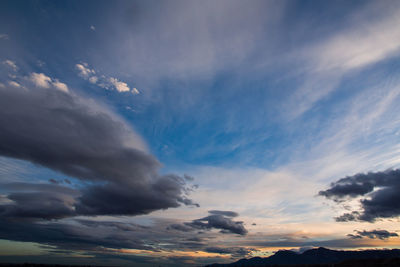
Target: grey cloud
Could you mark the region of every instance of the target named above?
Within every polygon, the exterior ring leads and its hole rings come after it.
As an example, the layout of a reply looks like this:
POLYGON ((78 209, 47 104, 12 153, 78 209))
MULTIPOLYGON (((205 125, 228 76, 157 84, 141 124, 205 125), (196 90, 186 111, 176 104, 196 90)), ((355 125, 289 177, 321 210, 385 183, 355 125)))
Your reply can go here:
POLYGON ((53 184, 57 184, 60 183, 56 180, 52 178, 48 180, 50 181, 49 182, 53 184))
POLYGON ((193 230, 193 228, 192 227, 181 224, 172 224, 167 227, 167 230, 176 230, 184 232, 189 232, 193 230))
POLYGON ((346 213, 342 215, 335 218, 335 219, 337 222, 341 222, 356 221, 360 217, 360 213, 356 211, 354 211, 350 213, 346 213))
POLYGON ((191 175, 184 174, 184 178, 188 181, 194 181, 194 177, 190 176, 191 175))
POLYGON ((90 227, 111 227, 124 232, 139 231, 146 229, 149 229, 149 227, 131 223, 124 223, 113 221, 95 221, 89 220, 77 219, 76 221, 83 225, 90 227))
POLYGON ((172 229, 187 232, 195 230, 204 230, 219 229, 221 233, 232 233, 242 235, 246 235, 248 231, 245 228, 242 221, 233 221, 230 217, 238 216, 237 212, 227 211, 221 211, 213 210, 208 212, 212 214, 203 218, 197 219, 190 222, 186 222, 183 224, 173 224, 169 226, 169 229, 172 229))
POLYGON ((137 238, 132 238, 131 236, 121 234, 117 231, 98 229, 86 226, 82 224, 76 225, 68 223, 55 222, 39 223, 28 221, 11 221, 7 219, 0 222, 0 238, 10 240, 26 242, 35 242, 52 246, 60 249, 77 250, 83 250, 92 251, 102 247, 111 248, 130 248, 151 250, 152 248, 146 245, 137 238))
POLYGON ((231 211, 225 211, 215 210, 214 210, 207 211, 211 214, 216 215, 221 215, 229 217, 237 217, 239 214, 235 212, 231 211))
POLYGON ((356 231, 355 230, 356 234, 348 234, 349 237, 353 239, 361 239, 365 237, 367 237, 371 239, 380 239, 382 240, 387 239, 391 237, 397 237, 398 235, 398 234, 394 232, 390 232, 386 230, 374 230, 368 231, 364 230, 362 231, 356 231))
POLYGON ((233 233, 241 235, 246 235, 248 231, 244 228, 243 222, 239 221, 234 221, 229 218, 222 215, 209 215, 209 216, 199 219, 198 219, 186 224, 194 228, 201 229, 213 229, 213 228, 222 230, 221 231, 221 233, 233 233))
POLYGON ((105 108, 98 105, 92 100, 83 98, 71 93, 67 93, 51 88, 36 88, 24 89, 0 87, 0 155, 23 160, 58 171, 81 180, 83 184, 78 193, 43 192, 42 185, 28 192, 13 192, 7 197, 15 202, 0 207, 1 216, 39 217, 49 219, 80 215, 131 215, 146 214, 156 210, 178 207, 182 204, 195 205, 187 196, 189 190, 185 178, 175 175, 158 175, 160 164, 152 155, 145 152, 146 148, 141 140, 122 119, 105 108))
POLYGON ((12 202, 8 202, 0 206, 0 217, 5 218, 25 218, 48 219, 58 219, 75 215, 74 205, 76 201, 75 198, 80 195, 79 191, 74 189, 54 184, 41 184, 19 183, 11 183, 7 184, 1 184, 1 189, 8 192, 7 198, 12 202))
POLYGON ((361 235, 349 234, 347 236, 352 239, 362 239, 363 237, 361 235))
POLYGON ((361 211, 354 211, 350 213, 346 213, 336 218, 337 221, 367 221, 372 222, 379 218, 392 218, 400 215, 400 169, 396 169, 383 172, 379 172, 363 174, 358 174, 340 179, 336 182, 332 183, 329 189, 319 192, 319 195, 324 196, 338 202, 357 197, 363 197, 360 201, 362 209, 361 211))
POLYGON ((204 251, 212 253, 225 254, 231 254, 232 257, 237 257, 239 258, 249 256, 253 251, 257 251, 257 250, 253 248, 235 247, 206 247, 204 250, 204 251))
POLYGON ((336 198, 334 199, 341 198, 347 196, 351 197, 355 197, 359 196, 364 195, 373 191, 374 187, 374 185, 368 182, 359 184, 358 183, 352 184, 334 184, 333 187, 327 190, 319 192, 319 195, 324 196, 328 198, 336 198))

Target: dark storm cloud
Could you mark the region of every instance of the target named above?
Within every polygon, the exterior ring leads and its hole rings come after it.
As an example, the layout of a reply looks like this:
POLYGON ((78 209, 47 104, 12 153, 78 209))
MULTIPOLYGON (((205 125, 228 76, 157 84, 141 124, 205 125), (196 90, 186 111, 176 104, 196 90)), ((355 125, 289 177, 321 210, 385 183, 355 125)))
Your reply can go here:
POLYGON ((211 215, 182 224, 172 224, 167 228, 186 232, 196 230, 204 230, 219 229, 221 233, 232 233, 242 235, 246 235, 248 231, 245 228, 242 221, 234 221, 229 217, 235 217, 239 215, 235 212, 231 211, 221 211, 213 210, 209 212, 211 215))
POLYGON ((336 218, 337 221, 354 221, 356 220, 372 222, 379 218, 390 218, 400 216, 400 169, 382 172, 359 174, 343 178, 331 184, 330 188, 324 191, 320 191, 319 195, 324 196, 335 201, 339 202, 356 197, 365 197, 360 200, 362 210, 359 212, 356 211, 344 214, 336 218))
POLYGON ((367 231, 365 230, 361 231, 357 231, 356 229, 355 234, 348 234, 349 237, 353 239, 361 239, 365 237, 367 237, 371 239, 380 239, 382 240, 387 239, 391 237, 397 237, 398 235, 398 234, 394 232, 390 232, 386 230, 375 230, 367 231))
POLYGON ((77 215, 131 215, 146 214, 156 210, 178 207, 182 204, 195 205, 187 196, 191 189, 186 186, 186 179, 176 175, 158 175, 160 164, 152 155, 147 153, 141 140, 127 125, 124 121, 111 112, 90 100, 52 88, 41 88, 30 86, 32 88, 0 88, 0 155, 29 161, 79 179, 85 184, 78 192, 61 193, 48 191, 38 188, 9 194, 8 198, 14 202, 0 207, 1 216, 27 217, 51 219, 77 215))
POLYGON ((367 194, 368 193, 373 191, 374 187, 374 185, 370 183, 366 182, 364 183, 359 183, 361 184, 356 183, 350 184, 337 184, 333 185, 333 187, 325 191, 320 191, 319 194, 328 198, 333 198, 335 199, 344 197, 348 196, 351 197, 355 197, 367 194))
POLYGON ((58 219, 75 215, 74 204, 75 206, 76 198, 81 194, 77 190, 54 184, 42 184, 20 183, 10 183, 8 184, 1 184, 1 189, 8 192, 7 199, 11 200, 0 206, 0 217, 5 218, 25 218, 48 219, 58 219))

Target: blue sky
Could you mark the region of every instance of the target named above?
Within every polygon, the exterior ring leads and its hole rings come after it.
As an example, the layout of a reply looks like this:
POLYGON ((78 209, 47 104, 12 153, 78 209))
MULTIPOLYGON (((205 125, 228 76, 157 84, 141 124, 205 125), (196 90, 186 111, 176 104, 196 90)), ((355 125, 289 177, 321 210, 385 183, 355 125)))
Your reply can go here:
MULTIPOLYGON (((122 178, 134 196, 138 193, 136 168, 117 160, 112 153, 128 153, 127 160, 149 163, 152 180, 172 182, 177 190, 167 204, 141 210, 113 211, 111 201, 106 208, 86 205, 81 211, 46 223, 51 227, 76 226, 79 233, 88 223, 78 226, 78 219, 151 225, 148 236, 131 235, 132 240, 141 240, 145 247, 121 247, 125 253, 113 251, 112 244, 101 244, 110 250, 103 255, 78 249, 69 255, 59 243, 38 237, 28 240, 3 234, 3 248, 20 241, 51 246, 68 261, 78 261, 75 254, 89 253, 93 260, 104 257, 124 265, 131 260, 151 265, 146 257, 160 250, 160 262, 175 264, 173 256, 179 256, 186 263, 204 263, 205 257, 192 256, 196 252, 207 253, 205 245, 250 249, 248 255, 259 255, 279 249, 318 245, 321 240, 338 248, 395 247, 400 244, 397 236, 386 240, 356 240, 345 237, 355 231, 381 229, 397 231, 395 223, 399 214, 377 215, 373 222, 365 220, 338 222, 332 219, 352 209, 366 215, 367 208, 359 198, 376 196, 379 184, 369 195, 348 195, 344 202, 331 201, 337 195, 317 195, 340 179, 362 173, 385 173, 400 167, 399 60, 400 56, 399 3, 393 1, 191 1, 1 1, 0 6, 0 88, 3 94, 23 106, 3 110, 0 168, 0 181, 4 186, 0 200, 8 215, 14 208, 12 191, 40 191, 34 184, 53 184, 63 194, 62 199, 72 205, 89 204, 88 191, 93 198, 101 185, 117 186, 122 178), (197 248, 181 245, 182 233, 164 231, 168 225, 185 223, 208 216, 243 221, 246 233, 231 228, 233 235, 219 233, 212 226, 197 248), (78 149, 78 145, 93 145, 103 157, 90 165, 86 148, 78 149), (74 116, 64 121, 57 114, 44 118, 58 104, 74 116), (61 155, 56 147, 71 153, 63 156, 70 165, 50 160, 61 155), (235 211, 239 216, 209 213, 210 210, 235 211), (4 185, 16 182, 30 184, 24 189, 4 185), (23 143, 35 149, 30 152, 16 146, 23 143), (157 238, 174 246, 153 244, 157 238), (64 102, 61 91, 71 97, 71 102, 64 102), (6 135, 23 130, 23 134, 12 138, 6 135), (95 174, 89 176, 81 168, 87 168, 95 174), (98 167, 111 161, 109 169, 98 167), (20 120, 26 121, 26 126, 13 123, 20 120), (65 188, 74 190, 67 198, 65 188), (24 114, 31 110, 39 115, 24 114), (32 109, 22 105, 31 102, 32 109), (307 243, 299 236, 308 236, 307 243), (280 239, 294 242, 279 243, 280 239), (184 179, 185 174, 195 179, 184 179), (171 178, 170 172, 180 178, 171 178), (255 239, 263 237, 263 243, 255 239), (78 117, 86 122, 75 121, 78 117)), ((210 261, 225 261, 240 256, 234 254, 208 255, 210 261)), ((53 252, 43 249, 28 259, 36 259, 53 252)), ((37 217, 30 226, 37 227, 37 217)))

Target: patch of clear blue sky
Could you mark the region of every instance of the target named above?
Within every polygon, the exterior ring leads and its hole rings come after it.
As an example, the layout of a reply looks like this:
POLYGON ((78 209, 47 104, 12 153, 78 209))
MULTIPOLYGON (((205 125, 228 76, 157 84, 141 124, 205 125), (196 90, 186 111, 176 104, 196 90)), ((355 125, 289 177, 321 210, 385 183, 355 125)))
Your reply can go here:
MULTIPOLYGON (((136 31, 139 27, 146 27, 155 34, 160 34, 160 17, 167 11, 166 5, 177 6, 182 2, 172 1, 161 2, 133 1, 108 2, 98 1, 17 1, 0 3, 0 32, 10 35, 10 40, 1 44, 0 56, 2 60, 8 58, 15 61, 27 71, 42 72, 65 83, 71 88, 98 99, 112 106, 129 121, 148 143, 151 150, 165 165, 177 167, 181 164, 202 165, 235 165, 274 168, 290 161, 294 153, 306 153, 317 142, 320 133, 337 116, 343 113, 337 107, 348 108, 348 99, 367 85, 363 82, 365 74, 377 72, 375 67, 352 77, 345 77, 334 94, 329 95, 302 116, 293 120, 284 119, 285 107, 281 105, 303 81, 304 73, 296 73, 303 63, 282 61, 288 51, 293 52, 309 45, 338 29, 345 29, 350 14, 368 3, 364 1, 345 1, 328 3, 324 1, 290 1, 285 4, 284 11, 269 35, 257 37, 255 47, 240 62, 224 64, 210 71, 201 72, 197 75, 191 73, 178 77, 171 75, 159 75, 157 68, 146 75, 127 68, 126 58, 141 51, 136 50, 133 42, 131 50, 126 50, 126 41, 117 29, 136 31), (120 94, 114 91, 106 91, 79 78, 74 67, 78 62, 86 62, 101 73, 116 77, 141 91, 141 95, 120 94), (115 51, 120 41, 125 51, 115 51), (97 27, 95 31, 90 29, 91 24, 97 27), (46 64, 38 67, 38 60, 46 64), (126 110, 127 105, 135 111, 126 110), (149 81, 153 75, 156 81, 149 81)), ((169 50, 153 44, 155 54, 169 50)), ((387 68, 387 72, 393 72, 393 65, 382 64, 381 68, 387 68)))

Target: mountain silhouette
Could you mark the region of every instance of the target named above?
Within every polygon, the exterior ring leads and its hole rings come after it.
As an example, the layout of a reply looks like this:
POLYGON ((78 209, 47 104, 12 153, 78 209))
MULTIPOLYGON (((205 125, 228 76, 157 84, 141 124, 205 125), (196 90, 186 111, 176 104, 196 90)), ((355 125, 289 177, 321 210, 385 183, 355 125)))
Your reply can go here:
POLYGON ((351 251, 342 251, 332 250, 321 247, 320 248, 312 249, 306 251, 301 254, 288 250, 282 250, 267 258, 257 257, 246 259, 242 259, 229 264, 213 264, 206 266, 209 267, 230 266, 231 267, 235 266, 239 267, 250 266, 262 266, 283 265, 306 264, 335 264, 348 261, 371 259, 387 259, 400 258, 400 249, 384 250, 373 250, 351 251))

